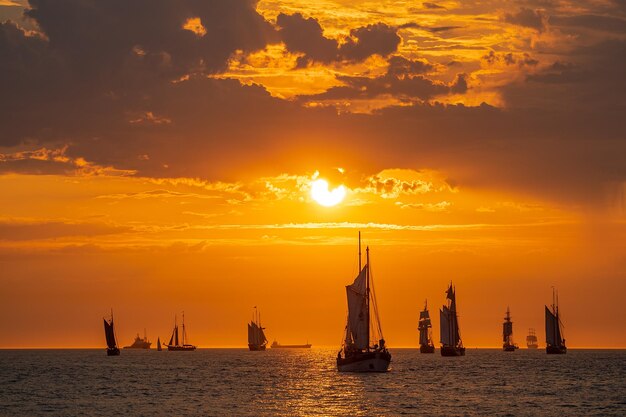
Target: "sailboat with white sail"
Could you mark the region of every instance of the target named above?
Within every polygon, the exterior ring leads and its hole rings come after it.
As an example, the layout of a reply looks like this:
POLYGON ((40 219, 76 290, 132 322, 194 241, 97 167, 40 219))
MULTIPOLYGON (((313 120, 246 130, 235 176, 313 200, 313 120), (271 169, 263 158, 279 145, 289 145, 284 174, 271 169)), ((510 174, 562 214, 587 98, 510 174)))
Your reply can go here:
POLYGON ((369 256, 369 248, 366 248, 366 264, 361 269, 361 245, 359 232, 359 274, 351 285, 346 286, 348 307, 348 316, 343 345, 337 356, 337 367, 340 372, 387 372, 391 360, 391 356, 386 347, 382 333, 371 273, 371 266, 369 256))
POLYGON ((419 323, 418 328, 419 332, 420 348, 420 353, 434 353, 435 349, 434 344, 432 338, 432 326, 426 299, 424 309, 420 313, 419 323))
POLYGON ((173 330, 172 335, 167 345, 168 351, 192 351, 196 350, 196 346, 188 343, 188 337, 186 332, 185 321, 185 316, 183 311, 182 318, 182 340, 179 339, 179 328, 177 324, 177 318, 175 315, 175 325, 173 330))
POLYGON ((264 329, 261 324, 260 313, 255 305, 254 310, 253 318, 248 325, 248 345, 250 351, 262 351, 266 350, 266 346, 268 341, 264 333, 264 329))
POLYGON ((116 356, 120 355, 120 350, 117 345, 116 340, 114 326, 113 313, 111 309, 111 316, 110 320, 108 320, 103 318, 104 324, 105 334, 107 345, 107 356, 116 356))
POLYGON ((511 320, 510 311, 508 306, 507 308, 506 315, 504 319, 503 328, 503 351, 508 351, 506 352, 514 351, 518 349, 518 345, 513 342, 513 324, 511 320))
POLYGON ((546 340, 547 345, 546 350, 547 354, 564 354, 568 351, 563 337, 562 324, 559 314, 558 296, 553 287, 553 303, 550 310, 547 305, 545 308, 545 318, 546 340))
POLYGON ((444 305, 440 311, 440 329, 441 355, 444 356, 465 356, 465 348, 463 345, 460 335, 456 302, 456 292, 451 282, 446 292, 447 296, 447 305, 444 305))

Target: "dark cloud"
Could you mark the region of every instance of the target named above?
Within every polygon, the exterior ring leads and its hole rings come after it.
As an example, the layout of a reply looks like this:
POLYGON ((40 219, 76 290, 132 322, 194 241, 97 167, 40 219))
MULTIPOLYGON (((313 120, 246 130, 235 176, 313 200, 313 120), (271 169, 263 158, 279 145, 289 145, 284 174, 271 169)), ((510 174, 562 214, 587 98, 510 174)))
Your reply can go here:
POLYGON ((446 8, 442 6, 435 3, 429 2, 423 2, 422 4, 424 8, 429 9, 441 9, 445 10, 446 8))
POLYGON ((504 20, 509 23, 517 25, 531 28, 535 29, 540 32, 545 29, 545 17, 541 11, 522 7, 518 12, 514 13, 505 13, 504 20))
POLYGON ((481 59, 490 65, 493 65, 499 63, 503 63, 508 66, 509 65, 516 65, 520 67, 529 66, 533 67, 538 65, 539 61, 533 58, 527 53, 523 53, 515 54, 510 52, 506 53, 497 53, 493 51, 488 52, 490 53, 481 57, 481 59))
POLYGON ((338 41, 324 37, 322 28, 317 20, 313 18, 305 18, 299 13, 288 15, 282 13, 277 16, 277 24, 280 28, 279 33, 288 50, 305 54, 298 62, 298 66, 304 66, 309 62, 314 61, 324 63, 329 63, 335 61, 361 61, 375 54, 386 56, 396 51, 401 40, 395 28, 380 23, 352 29, 345 42, 340 45, 338 41))
POLYGON ((424 30, 435 33, 448 31, 462 28, 462 26, 450 26, 430 27, 426 26, 413 22, 403 24, 398 27, 402 29, 405 28, 412 28, 424 30))
POLYGON ((574 15, 572 16, 550 16, 549 21, 550 25, 555 26, 582 28, 609 32, 626 33, 626 19, 617 17, 593 15, 574 15))

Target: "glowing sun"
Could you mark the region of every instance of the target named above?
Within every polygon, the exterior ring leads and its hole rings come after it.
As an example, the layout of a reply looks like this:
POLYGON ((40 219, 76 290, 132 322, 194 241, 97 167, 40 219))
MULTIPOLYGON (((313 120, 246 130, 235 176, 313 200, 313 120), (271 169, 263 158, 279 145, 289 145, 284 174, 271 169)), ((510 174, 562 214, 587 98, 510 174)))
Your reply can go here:
POLYGON ((311 197, 319 204, 323 206, 329 207, 334 206, 340 203, 344 198, 346 194, 346 188, 342 185, 338 186, 331 191, 329 189, 329 185, 327 181, 323 179, 317 179, 311 183, 311 197))

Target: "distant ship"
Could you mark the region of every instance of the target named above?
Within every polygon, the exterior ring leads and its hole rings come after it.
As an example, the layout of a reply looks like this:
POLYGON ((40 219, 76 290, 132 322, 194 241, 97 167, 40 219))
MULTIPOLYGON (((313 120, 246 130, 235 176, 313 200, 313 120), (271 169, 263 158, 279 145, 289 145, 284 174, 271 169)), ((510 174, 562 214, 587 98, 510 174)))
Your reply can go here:
POLYGON ((446 293, 447 303, 440 311, 440 329, 441 355, 444 356, 465 356, 465 348, 460 337, 456 304, 456 297, 455 290, 451 282, 446 293))
POLYGON ((426 299, 424 310, 420 312, 419 325, 418 325, 420 345, 420 353, 434 353, 435 349, 434 344, 432 338, 432 326, 427 305, 427 301, 426 299))
POLYGON ((142 338, 137 334, 135 339, 132 345, 128 346, 125 346, 124 349, 150 349, 151 343, 148 339, 146 333, 145 328, 144 330, 144 337, 142 338))
POLYGON ((538 347, 538 340, 534 328, 529 328, 529 333, 526 339, 527 348, 530 349, 537 349, 538 347))
POLYGON ((248 324, 248 345, 250 351, 262 351, 266 350, 266 346, 268 341, 264 333, 264 329, 261 324, 260 315, 255 305, 255 312, 253 316, 253 320, 248 324))
POLYGON ((386 348, 379 320, 375 294, 370 286, 371 274, 369 255, 369 248, 366 248, 366 264, 361 270, 361 255, 360 232, 359 235, 359 274, 351 285, 346 286, 348 309, 348 316, 345 336, 342 348, 339 352, 337 358, 337 367, 340 372, 387 372, 391 360, 391 355, 386 348), (370 330, 374 330, 379 337, 372 347, 370 330))
POLYGON ((565 354, 567 351, 565 340, 562 336, 562 324, 559 316, 558 297, 557 293, 555 301, 555 293, 553 288, 553 303, 550 310, 546 305, 545 308, 545 318, 546 340, 547 345, 546 350, 546 354, 565 354))
POLYGON ((104 327, 107 345, 107 356, 115 356, 120 355, 120 351, 117 345, 115 335, 114 327, 113 314, 111 310, 111 316, 110 320, 103 319, 104 323, 104 327))
POLYGON ((272 345, 271 346, 272 349, 279 348, 303 348, 308 349, 312 347, 312 345, 307 343, 308 344, 296 345, 282 345, 277 342, 278 341, 273 341, 272 345))
POLYGON ((186 332, 184 317, 184 313, 183 312, 182 327, 182 343, 179 343, 179 328, 178 328, 176 316, 175 317, 175 324, 172 335, 169 342, 167 344, 168 351, 194 351, 197 346, 187 343, 188 339, 186 332))
POLYGON ((503 350, 508 352, 518 350, 518 345, 513 342, 512 334, 513 334, 512 322, 511 320, 509 307, 507 307, 506 315, 504 319, 503 328, 503 350))
POLYGON ((160 339, 158 336, 157 343, 157 351, 162 351, 162 346, 160 340, 160 339))

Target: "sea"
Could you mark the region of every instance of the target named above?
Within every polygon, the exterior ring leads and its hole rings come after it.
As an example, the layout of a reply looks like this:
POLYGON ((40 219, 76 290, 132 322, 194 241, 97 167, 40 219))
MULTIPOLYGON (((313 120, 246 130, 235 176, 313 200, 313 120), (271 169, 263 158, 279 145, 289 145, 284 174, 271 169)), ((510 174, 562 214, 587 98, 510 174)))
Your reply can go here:
POLYGON ((444 358, 436 354, 420 354, 417 349, 391 349, 392 361, 390 372, 378 374, 337 373, 335 362, 337 349, 315 348, 309 349, 269 349, 264 352, 252 352, 242 349, 200 349, 194 352, 122 351, 119 357, 107 357, 104 349, 68 350, 0 350, 0 416, 343 416, 626 416, 626 350, 568 350, 567 355, 547 355, 543 349, 506 352, 495 349, 468 349, 464 357, 444 358))

